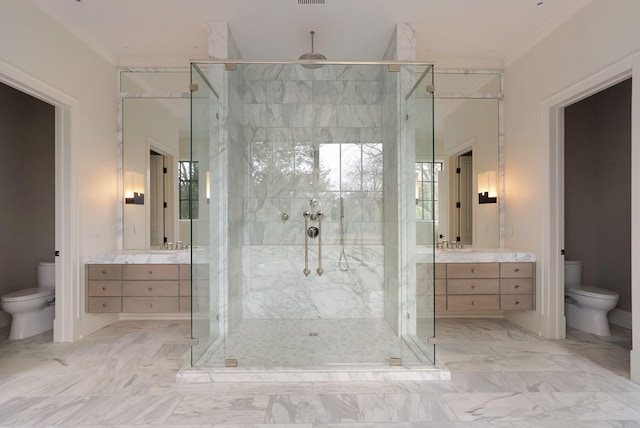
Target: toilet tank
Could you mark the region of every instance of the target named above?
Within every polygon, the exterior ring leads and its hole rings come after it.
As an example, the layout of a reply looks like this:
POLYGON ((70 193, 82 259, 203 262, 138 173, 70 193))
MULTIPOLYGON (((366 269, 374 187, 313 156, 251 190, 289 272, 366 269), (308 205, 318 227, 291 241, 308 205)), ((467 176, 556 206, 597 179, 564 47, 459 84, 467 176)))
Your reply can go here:
POLYGON ((55 262, 39 262, 37 269, 37 286, 47 288, 55 288, 55 262))
POLYGON ((564 282, 565 286, 580 286, 582 283, 582 266, 581 261, 564 261, 564 282))

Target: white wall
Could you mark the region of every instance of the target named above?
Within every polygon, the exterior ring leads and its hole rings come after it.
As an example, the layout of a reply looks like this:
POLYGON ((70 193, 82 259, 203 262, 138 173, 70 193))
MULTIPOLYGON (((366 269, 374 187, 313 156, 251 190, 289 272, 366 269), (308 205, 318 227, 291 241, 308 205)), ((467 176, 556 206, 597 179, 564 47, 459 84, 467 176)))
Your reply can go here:
POLYGON ((77 216, 77 222, 66 235, 74 237, 59 261, 64 260, 66 277, 64 300, 55 304, 66 309, 56 314, 56 323, 69 332, 63 340, 71 340, 105 323, 109 317, 91 317, 84 314, 84 274, 82 256, 112 251, 116 249, 116 238, 111 229, 117 226, 116 205, 117 181, 116 112, 116 71, 114 67, 57 24, 29 2, 21 0, 3 0, 0 4, 0 64, 0 80, 12 86, 21 86, 23 90, 36 92, 44 98, 63 100, 56 112, 57 123, 67 125, 69 129, 57 129, 60 144, 57 149, 64 148, 66 153, 56 153, 74 164, 61 174, 74 174, 67 179, 75 186, 75 194, 58 195, 70 201, 79 201, 76 208, 72 203, 66 205, 75 212, 64 212, 64 216, 77 216))
MULTIPOLYGON (((550 231, 550 190, 556 187, 556 181, 550 179, 550 166, 555 159, 549 149, 553 128, 549 129, 549 100, 562 100, 563 95, 575 96, 574 86, 628 58, 636 76, 640 73, 638 62, 630 57, 640 49, 640 27, 636 24, 640 13, 640 3, 636 0, 616 0, 615 2, 593 1, 572 18, 527 53, 505 68, 505 245, 510 248, 535 252, 538 256, 537 271, 538 309, 533 313, 509 314, 512 320, 547 337, 563 336, 562 285, 557 283, 557 275, 551 275, 560 267, 559 249, 546 244, 556 238, 550 231)), ((635 214, 633 226, 632 265, 637 266, 632 273, 632 286, 636 307, 640 305, 640 276, 639 217, 635 214)), ((635 150, 632 166, 632 186, 640 185, 640 157, 635 150)), ((636 108, 632 121, 633 126, 632 147, 639 146, 640 116, 636 108)), ((640 380, 640 358, 632 351, 632 379, 640 380)), ((634 315, 634 343, 640 343, 640 313, 634 315)), ((633 97, 634 106, 640 105, 640 93, 635 85, 633 97)), ((639 195, 633 195, 632 209, 640 208, 639 195)), ((613 77, 603 73, 603 78, 613 77)))

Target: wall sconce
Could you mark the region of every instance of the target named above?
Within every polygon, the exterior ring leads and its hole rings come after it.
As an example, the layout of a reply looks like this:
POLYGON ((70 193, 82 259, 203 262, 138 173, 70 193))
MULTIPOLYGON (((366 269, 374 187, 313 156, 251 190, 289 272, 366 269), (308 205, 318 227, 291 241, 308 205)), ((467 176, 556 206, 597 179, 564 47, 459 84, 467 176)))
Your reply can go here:
POLYGON ((125 197, 125 204, 131 204, 144 205, 144 179, 142 174, 135 172, 130 171, 125 173, 125 181, 124 185, 125 197))
POLYGON ((479 204, 497 203, 497 176, 495 171, 486 171, 478 174, 478 184, 479 204))
POLYGON ((205 191, 207 203, 211 202, 210 201, 210 171, 206 171, 205 178, 205 191))

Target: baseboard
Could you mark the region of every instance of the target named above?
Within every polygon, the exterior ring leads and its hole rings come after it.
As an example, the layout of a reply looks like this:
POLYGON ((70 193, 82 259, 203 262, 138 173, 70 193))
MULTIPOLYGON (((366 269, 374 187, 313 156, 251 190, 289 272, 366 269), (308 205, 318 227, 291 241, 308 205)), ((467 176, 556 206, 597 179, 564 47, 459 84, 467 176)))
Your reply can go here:
POLYGON ((617 309, 613 309, 613 310, 609 312, 608 317, 610 323, 613 324, 630 329, 632 329, 632 314, 633 313, 617 309))

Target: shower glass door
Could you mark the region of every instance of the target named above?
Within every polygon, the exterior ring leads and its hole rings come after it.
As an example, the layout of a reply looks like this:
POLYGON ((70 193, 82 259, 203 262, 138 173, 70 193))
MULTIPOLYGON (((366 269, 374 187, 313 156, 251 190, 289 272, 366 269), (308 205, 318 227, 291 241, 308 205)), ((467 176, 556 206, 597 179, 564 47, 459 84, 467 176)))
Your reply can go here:
POLYGON ((179 186, 180 217, 191 219, 191 329, 194 342, 191 348, 192 367, 206 363, 206 353, 225 338, 220 334, 219 297, 220 286, 218 274, 220 265, 216 249, 212 244, 214 235, 219 233, 218 224, 212 221, 211 205, 216 206, 217 199, 211 200, 211 175, 217 173, 210 161, 210 148, 217 139, 219 132, 218 120, 220 103, 217 94, 205 72, 198 65, 193 65, 191 71, 191 153, 189 161, 180 161, 179 186))
POLYGON ((432 308, 434 303, 416 299, 415 171, 416 123, 432 123, 432 117, 416 117, 416 94, 429 81, 430 71, 417 76, 416 65, 381 63, 327 63, 311 69, 294 62, 267 63, 238 60, 232 64, 212 63, 192 64, 194 81, 201 80, 192 96, 194 112, 192 125, 200 137, 193 137, 194 159, 200 159, 201 190, 205 164, 211 172, 207 230, 193 228, 193 240, 206 248, 206 274, 199 275, 203 285, 209 281, 208 295, 201 289, 202 306, 194 305, 194 337, 200 338, 198 366, 236 365, 240 367, 298 367, 337 364, 361 365, 426 364, 433 358, 417 332, 418 316, 434 315, 432 310, 417 310, 417 304, 432 308), (208 320, 197 330, 196 314, 208 320))
POLYGON ((435 336, 435 317, 436 303, 440 290, 436 287, 435 272, 435 258, 436 226, 438 222, 438 175, 441 169, 441 164, 435 162, 434 113, 434 76, 432 67, 427 67, 425 71, 415 75, 420 83, 412 93, 410 99, 416 120, 414 128, 415 132, 415 192, 416 228, 416 320, 415 331, 409 335, 421 348, 426 359, 435 365, 436 347, 433 339, 435 336))

